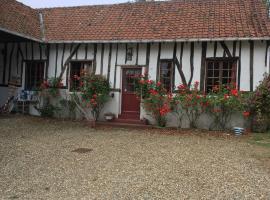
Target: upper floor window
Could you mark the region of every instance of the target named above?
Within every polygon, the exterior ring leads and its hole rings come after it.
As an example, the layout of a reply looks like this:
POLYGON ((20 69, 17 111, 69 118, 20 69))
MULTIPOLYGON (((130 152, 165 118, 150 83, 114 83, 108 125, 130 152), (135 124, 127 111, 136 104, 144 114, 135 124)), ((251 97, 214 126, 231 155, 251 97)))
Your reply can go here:
POLYGON ((25 89, 28 90, 35 90, 39 88, 44 79, 45 62, 43 61, 26 61, 25 64, 25 89))
POLYGON ((92 61, 73 61, 75 62, 71 62, 70 67, 70 84, 69 89, 72 90, 78 90, 80 86, 80 81, 75 77, 80 77, 82 72, 85 72, 90 74, 94 73, 93 66, 93 65, 92 61))
POLYGON ((205 91, 208 92, 212 90, 214 86, 219 85, 219 86, 223 85, 227 85, 232 83, 236 83, 237 62, 237 58, 217 58, 215 59, 207 59, 206 62, 206 74, 205 87, 205 91))
POLYGON ((164 85, 164 88, 168 91, 172 91, 173 83, 173 61, 171 60, 162 60, 160 61, 159 78, 160 82, 164 85))

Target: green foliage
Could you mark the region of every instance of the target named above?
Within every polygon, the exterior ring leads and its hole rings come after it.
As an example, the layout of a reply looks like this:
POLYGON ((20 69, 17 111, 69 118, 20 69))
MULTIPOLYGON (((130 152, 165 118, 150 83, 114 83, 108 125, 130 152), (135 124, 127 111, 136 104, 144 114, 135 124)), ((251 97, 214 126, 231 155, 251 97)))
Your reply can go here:
POLYGON ((255 133, 257 134, 253 134, 249 141, 252 144, 254 144, 265 147, 270 148, 270 133, 255 133))
POLYGON ((268 120, 270 117, 270 79, 270 75, 265 73, 264 78, 256 89, 253 96, 251 98, 251 109, 254 114, 258 116, 267 118, 268 120))
POLYGON ((69 100, 65 99, 61 99, 59 102, 59 103, 61 107, 62 112, 68 111, 66 112, 68 112, 68 116, 71 118, 76 118, 76 105, 74 101, 69 100))
POLYGON ((54 116, 59 110, 60 109, 56 106, 52 106, 54 105, 47 103, 42 106, 38 108, 36 106, 36 108, 42 117, 48 117, 50 118, 54 116))
POLYGON ((110 85, 106 78, 100 75, 88 75, 87 73, 83 73, 82 72, 81 77, 76 77, 76 79, 80 81, 79 82, 80 87, 75 87, 80 89, 79 90, 74 90, 73 93, 73 99, 80 108, 80 109, 85 115, 87 111, 87 109, 90 109, 93 117, 96 122, 99 117, 99 115, 106 102, 109 100, 110 86, 110 85))

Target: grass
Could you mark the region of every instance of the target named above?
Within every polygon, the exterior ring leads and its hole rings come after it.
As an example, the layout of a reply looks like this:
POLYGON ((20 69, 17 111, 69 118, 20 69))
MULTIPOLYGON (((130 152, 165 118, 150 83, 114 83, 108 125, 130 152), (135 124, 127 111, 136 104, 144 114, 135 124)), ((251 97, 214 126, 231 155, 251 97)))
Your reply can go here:
POLYGON ((249 141, 249 143, 257 145, 264 147, 270 148, 270 132, 266 133, 254 133, 251 137, 249 141))

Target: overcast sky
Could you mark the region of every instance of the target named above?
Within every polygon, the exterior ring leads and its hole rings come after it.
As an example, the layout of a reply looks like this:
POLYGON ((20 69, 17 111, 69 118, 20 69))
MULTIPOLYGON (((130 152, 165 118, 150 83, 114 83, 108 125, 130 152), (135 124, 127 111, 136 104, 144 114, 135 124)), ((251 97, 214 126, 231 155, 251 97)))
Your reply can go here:
POLYGON ((54 7, 67 6, 71 6, 88 5, 93 5, 108 4, 121 3, 129 1, 127 0, 16 0, 34 8, 54 7))

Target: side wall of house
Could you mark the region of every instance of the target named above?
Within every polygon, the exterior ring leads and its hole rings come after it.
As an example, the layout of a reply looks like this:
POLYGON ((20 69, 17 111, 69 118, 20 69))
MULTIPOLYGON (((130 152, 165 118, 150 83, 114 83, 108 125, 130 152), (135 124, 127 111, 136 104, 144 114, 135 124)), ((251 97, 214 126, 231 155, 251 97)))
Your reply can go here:
MULTIPOLYGON (((92 60, 96 67, 96 74, 101 74, 107 77, 113 89, 114 96, 105 107, 104 112, 112 112, 117 115, 121 113, 121 76, 123 66, 141 66, 144 72, 147 70, 151 79, 156 80, 159 63, 163 59, 177 59, 182 67, 182 71, 187 82, 193 83, 198 80, 203 87, 205 72, 205 59, 217 57, 228 57, 228 50, 232 57, 238 57, 237 70, 237 81, 239 89, 249 91, 255 89, 265 72, 269 72, 269 52, 266 41, 257 41, 253 42, 245 41, 237 41, 233 42, 205 42, 163 43, 155 43, 147 44, 143 43, 137 44, 80 44, 79 48, 76 44, 46 44, 42 45, 33 42, 25 43, 0 43, 0 85, 2 86, 0 98, 0 104, 6 100, 6 95, 3 91, 7 91, 2 87, 6 87, 11 80, 17 80, 18 85, 24 88, 24 72, 26 60, 44 60, 46 65, 44 70, 47 77, 56 77, 60 75, 64 65, 72 53, 74 53, 70 60, 76 60, 81 61, 92 60), (132 60, 128 61, 126 52, 128 48, 133 48, 133 53, 132 60)), ((175 87, 183 82, 180 73, 175 65, 175 87)), ((69 77, 67 68, 63 75, 64 86, 68 87, 69 77)), ((141 118, 145 117, 142 111, 141 118)))

